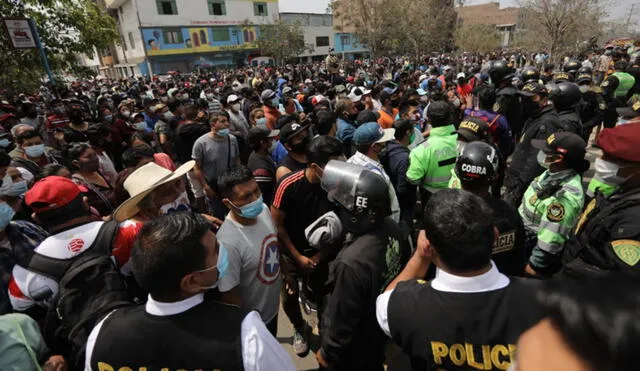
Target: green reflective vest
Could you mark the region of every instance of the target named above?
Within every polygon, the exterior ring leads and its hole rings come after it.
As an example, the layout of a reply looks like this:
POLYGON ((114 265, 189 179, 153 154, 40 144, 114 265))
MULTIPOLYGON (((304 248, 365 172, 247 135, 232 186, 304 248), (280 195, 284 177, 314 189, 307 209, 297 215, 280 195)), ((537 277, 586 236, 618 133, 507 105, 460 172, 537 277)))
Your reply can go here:
POLYGON ((457 136, 454 125, 448 125, 446 126, 432 128, 429 136, 426 141, 419 145, 410 152, 410 164, 406 175, 408 180, 413 184, 420 185, 432 193, 447 188, 457 156, 457 136))
POLYGON ((580 175, 573 170, 567 170, 557 173, 551 173, 547 170, 532 182, 526 191, 518 211, 526 228, 536 233, 537 237, 537 244, 533 250, 529 262, 535 268, 546 268, 551 264, 550 255, 558 259, 584 205, 585 198, 580 175), (543 199, 539 198, 538 194, 552 179, 560 183, 561 187, 553 194, 543 199))
POLYGON ((631 75, 627 73, 623 72, 617 72, 610 75, 616 77, 620 83, 614 92, 614 97, 626 97, 630 89, 634 86, 635 82, 635 78, 631 75))
POLYGON ((600 190, 605 196, 609 196, 614 193, 618 186, 605 183, 600 177, 596 174, 592 179, 588 185, 588 188, 586 193, 588 197, 593 198, 596 190, 600 190))

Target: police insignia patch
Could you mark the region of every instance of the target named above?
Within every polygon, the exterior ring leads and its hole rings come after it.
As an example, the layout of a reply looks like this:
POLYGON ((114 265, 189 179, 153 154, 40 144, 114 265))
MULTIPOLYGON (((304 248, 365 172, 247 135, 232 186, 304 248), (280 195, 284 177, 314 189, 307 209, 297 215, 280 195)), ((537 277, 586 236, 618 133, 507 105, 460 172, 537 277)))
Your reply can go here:
POLYGON ((493 106, 493 111, 495 112, 499 112, 501 108, 501 105, 500 104, 496 102, 493 106))
POLYGON ((640 241, 630 240, 617 240, 611 242, 614 252, 618 258, 628 265, 631 266, 635 266, 640 260, 640 241))
POLYGON ((558 203, 553 203, 548 206, 546 215, 548 220, 555 222, 559 222, 559 221, 563 220, 565 214, 565 210, 563 205, 558 203))
POLYGON ((600 103, 599 105, 599 109, 604 111, 605 109, 606 111, 606 104, 604 103, 600 103))
POLYGON ((535 204, 538 199, 537 194, 533 194, 529 199, 529 203, 531 206, 535 206, 535 204))

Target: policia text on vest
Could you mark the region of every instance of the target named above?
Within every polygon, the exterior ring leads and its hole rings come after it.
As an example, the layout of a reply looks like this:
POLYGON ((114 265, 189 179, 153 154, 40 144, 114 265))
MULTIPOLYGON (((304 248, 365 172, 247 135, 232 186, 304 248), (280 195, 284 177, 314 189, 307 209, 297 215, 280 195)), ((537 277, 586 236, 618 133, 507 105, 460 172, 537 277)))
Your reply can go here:
MULTIPOLYGON (((515 344, 478 345, 467 343, 462 344, 458 343, 452 344, 446 344, 442 342, 431 341, 430 345, 435 365, 442 366, 448 364, 456 365, 456 369, 491 370, 507 370, 515 357, 515 344)), ((444 371, 448 369, 439 367, 437 370, 444 371)))
POLYGON ((160 367, 162 368, 152 367, 154 368, 140 367, 129 367, 125 366, 116 368, 104 362, 98 362, 98 371, 156 371, 154 370, 163 371, 224 371, 218 368, 214 369, 185 369, 181 368, 177 369, 166 368, 160 367))

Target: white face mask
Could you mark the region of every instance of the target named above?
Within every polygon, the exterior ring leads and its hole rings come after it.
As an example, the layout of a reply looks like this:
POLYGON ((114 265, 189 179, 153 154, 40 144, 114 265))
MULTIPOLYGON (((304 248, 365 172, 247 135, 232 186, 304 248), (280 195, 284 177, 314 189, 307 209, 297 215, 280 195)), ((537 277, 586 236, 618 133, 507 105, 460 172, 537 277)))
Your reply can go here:
POLYGON ((583 93, 587 93, 585 92, 589 91, 589 85, 579 85, 579 90, 583 93))
POLYGON ((550 163, 546 161, 547 155, 544 151, 540 150, 537 155, 537 161, 540 166, 546 169, 547 169, 550 167, 550 163))
POLYGON ((240 109, 240 104, 238 103, 236 103, 231 106, 232 110, 238 112, 240 109))
POLYGON ((123 117, 129 117, 130 115, 130 111, 122 111, 121 113, 123 117))
POLYGON ((164 118, 167 120, 171 120, 174 116, 175 115, 171 112, 169 111, 164 114, 164 118))
POLYGON ((214 99, 214 94, 210 93, 208 94, 206 94, 207 99, 212 100, 214 99))
POLYGON ((604 183, 612 185, 621 185, 629 178, 625 178, 618 176, 620 166, 614 163, 604 160, 598 157, 595 162, 595 172, 597 177, 601 179, 604 183))

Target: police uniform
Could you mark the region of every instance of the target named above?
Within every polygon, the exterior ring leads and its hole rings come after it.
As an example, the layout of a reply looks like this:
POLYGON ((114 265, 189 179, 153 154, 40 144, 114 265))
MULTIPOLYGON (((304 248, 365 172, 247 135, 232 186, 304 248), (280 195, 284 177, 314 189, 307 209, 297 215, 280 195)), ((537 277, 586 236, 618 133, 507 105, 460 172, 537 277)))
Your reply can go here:
MULTIPOLYGON (((533 181, 526 191, 518 211, 522 218, 527 236, 526 248, 531 249, 529 264, 536 272, 543 274, 555 273, 560 267, 561 254, 580 213, 584 204, 584 195, 581 176, 575 169, 567 169, 556 172, 546 171, 533 181)), ((533 145, 547 153, 559 152, 563 150, 573 152, 573 145, 567 142, 572 139, 579 140, 578 146, 582 146, 582 150, 576 149, 575 158, 581 161, 584 157, 586 144, 580 137, 574 134, 564 132, 551 135, 546 141, 534 141, 533 145)), ((569 157, 564 158, 565 163, 569 161, 569 157)))
MULTIPOLYGON (((568 243, 563 258, 563 274, 578 277, 593 276, 609 271, 622 271, 635 274, 640 273, 640 226, 640 185, 627 187, 623 184, 610 195, 604 194, 600 189, 595 192, 595 197, 587 205, 579 219, 568 243)), ((598 139, 598 144, 606 155, 631 163, 640 164, 640 123, 630 123, 602 131, 598 139)))
POLYGON ((432 128, 429 136, 426 141, 412 150, 410 154, 410 164, 406 174, 409 181, 413 184, 420 185, 427 191, 433 193, 448 187, 452 169, 457 157, 455 128, 452 124, 443 126, 432 128))

